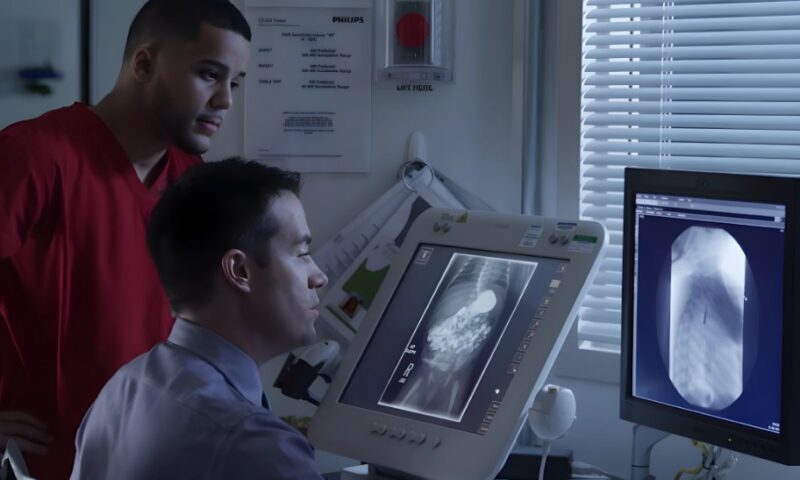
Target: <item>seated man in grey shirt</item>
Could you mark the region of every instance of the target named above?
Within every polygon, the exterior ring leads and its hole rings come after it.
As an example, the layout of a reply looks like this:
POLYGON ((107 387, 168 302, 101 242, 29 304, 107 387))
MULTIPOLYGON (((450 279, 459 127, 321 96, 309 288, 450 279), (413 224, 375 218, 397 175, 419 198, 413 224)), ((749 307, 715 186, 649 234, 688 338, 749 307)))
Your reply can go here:
POLYGON ((277 479, 320 478, 315 469, 313 451, 305 438, 266 408, 257 367, 275 356, 314 342, 318 300, 316 290, 328 281, 309 255, 310 234, 298 195, 300 187, 300 175, 252 162, 231 159, 193 167, 167 190, 153 211, 148 230, 148 247, 177 318, 169 339, 121 368, 105 386, 85 417, 76 436, 76 457, 71 478, 160 479, 194 478, 277 479))

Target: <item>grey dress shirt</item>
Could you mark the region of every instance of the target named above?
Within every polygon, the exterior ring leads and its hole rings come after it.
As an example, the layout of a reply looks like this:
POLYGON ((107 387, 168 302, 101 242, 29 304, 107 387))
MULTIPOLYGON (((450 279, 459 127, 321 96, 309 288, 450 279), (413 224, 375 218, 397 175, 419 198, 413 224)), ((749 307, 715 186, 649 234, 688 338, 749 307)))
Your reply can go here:
POLYGON ((123 366, 108 382, 84 418, 76 436, 76 456, 71 479, 320 479, 315 467, 313 450, 302 435, 262 406, 262 386, 254 360, 225 339, 189 321, 177 319, 168 340, 123 366))

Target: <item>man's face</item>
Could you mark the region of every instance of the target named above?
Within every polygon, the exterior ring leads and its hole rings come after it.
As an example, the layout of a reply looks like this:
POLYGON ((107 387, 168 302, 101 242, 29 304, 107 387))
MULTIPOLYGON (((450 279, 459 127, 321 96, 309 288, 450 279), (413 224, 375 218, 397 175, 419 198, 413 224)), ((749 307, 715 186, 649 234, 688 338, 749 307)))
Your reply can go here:
POLYGON ((317 310, 319 301, 316 290, 327 283, 327 278, 314 262, 309 253, 311 239, 303 208, 298 198, 292 192, 284 191, 272 201, 271 211, 279 226, 278 233, 270 239, 268 247, 268 264, 264 267, 254 266, 251 280, 254 309, 252 330, 263 334, 263 342, 271 347, 272 352, 280 353, 313 343, 316 338, 315 322, 319 314, 317 310))
POLYGON ((243 79, 250 54, 248 41, 238 33, 203 24, 195 40, 172 45, 165 45, 156 55, 152 81, 149 86, 148 105, 168 141, 187 152, 199 154, 209 150, 211 138, 221 126, 225 115, 232 103, 232 90, 238 88, 243 79))

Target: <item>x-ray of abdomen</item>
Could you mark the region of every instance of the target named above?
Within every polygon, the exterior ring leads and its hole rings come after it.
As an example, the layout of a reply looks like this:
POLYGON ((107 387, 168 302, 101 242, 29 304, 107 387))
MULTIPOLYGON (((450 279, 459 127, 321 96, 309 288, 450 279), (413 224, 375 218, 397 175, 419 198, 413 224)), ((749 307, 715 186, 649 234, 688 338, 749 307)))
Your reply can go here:
POLYGON ((729 406, 741 395, 743 387, 743 342, 746 265, 747 259, 738 242, 726 230, 693 226, 687 229, 673 242, 670 288, 670 342, 669 375, 672 383, 683 398, 692 405, 712 410, 720 410, 729 406))
POLYGON ((464 412, 487 363, 487 353, 493 350, 537 264, 455 253, 440 283, 418 325, 380 399, 379 404, 408 411, 450 420, 459 421, 464 412))

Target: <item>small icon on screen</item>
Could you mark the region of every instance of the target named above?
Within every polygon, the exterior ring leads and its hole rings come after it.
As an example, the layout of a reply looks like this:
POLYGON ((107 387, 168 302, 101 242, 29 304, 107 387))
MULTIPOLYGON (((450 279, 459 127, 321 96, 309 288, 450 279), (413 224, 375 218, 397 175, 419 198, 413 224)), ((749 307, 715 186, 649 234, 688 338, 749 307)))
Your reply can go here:
POLYGON ((414 263, 418 264, 423 265, 427 264, 431 257, 433 252, 433 248, 421 248, 417 255, 414 263))

